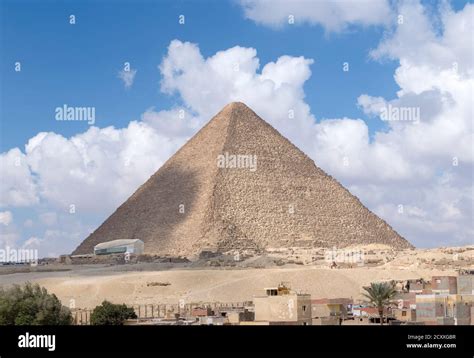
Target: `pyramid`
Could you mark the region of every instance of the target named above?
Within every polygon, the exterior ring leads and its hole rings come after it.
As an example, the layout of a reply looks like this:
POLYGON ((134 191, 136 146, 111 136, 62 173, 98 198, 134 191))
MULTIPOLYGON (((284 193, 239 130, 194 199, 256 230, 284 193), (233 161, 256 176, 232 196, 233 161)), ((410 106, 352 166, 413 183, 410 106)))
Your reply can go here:
POLYGON ((354 196, 337 181, 315 165, 313 161, 243 103, 231 103, 226 106, 181 148, 101 225, 77 247, 73 254, 92 254, 95 244, 118 239, 140 239, 145 243, 145 254, 192 257, 204 250, 214 250, 223 252, 235 249, 250 249, 260 250, 298 246, 318 248, 346 247, 351 245, 384 244, 397 249, 412 248, 411 244, 403 238, 384 221, 371 212, 354 196))

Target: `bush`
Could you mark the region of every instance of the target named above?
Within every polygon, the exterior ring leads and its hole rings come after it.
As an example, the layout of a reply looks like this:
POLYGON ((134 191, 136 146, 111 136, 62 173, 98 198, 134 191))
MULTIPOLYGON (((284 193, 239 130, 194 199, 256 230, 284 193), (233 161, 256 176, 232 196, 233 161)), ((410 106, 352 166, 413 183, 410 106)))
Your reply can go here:
POLYGON ((72 317, 69 309, 61 304, 58 298, 53 294, 49 294, 45 288, 41 287, 37 284, 26 283, 24 286, 16 285, 11 288, 6 290, 0 288, 0 325, 68 325, 72 323, 72 317))
POLYGON ((107 301, 103 301, 101 305, 97 306, 93 311, 91 315, 90 320, 91 325, 123 325, 124 321, 128 319, 133 319, 137 317, 133 309, 128 307, 124 304, 113 304, 107 301))

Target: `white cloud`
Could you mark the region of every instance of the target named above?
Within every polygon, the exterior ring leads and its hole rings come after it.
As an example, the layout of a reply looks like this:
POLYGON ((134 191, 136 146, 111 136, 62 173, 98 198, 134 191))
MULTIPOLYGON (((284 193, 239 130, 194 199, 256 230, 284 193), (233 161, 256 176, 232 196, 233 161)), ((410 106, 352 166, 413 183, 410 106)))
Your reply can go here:
POLYGON ((119 129, 112 127, 101 128, 91 127, 86 132, 67 138, 55 133, 41 133, 30 139, 26 147, 27 163, 36 177, 37 194, 47 202, 49 206, 63 212, 68 212, 73 204, 77 213, 94 212, 101 213, 116 206, 141 184, 183 143, 183 139, 164 137, 144 122, 131 121, 127 128, 119 129))
POLYGON ((30 169, 26 162, 25 154, 21 152, 19 148, 13 148, 7 152, 0 154, 0 167, 2 170, 2 185, 0 185, 0 207, 13 206, 30 206, 38 203, 39 199, 36 192, 36 188, 34 182, 30 169))
POLYGON ((189 111, 197 114, 192 123, 193 129, 198 122, 200 126, 215 114, 224 106, 230 102, 241 101, 247 104, 278 129, 284 132, 290 139, 298 142, 303 150, 310 150, 313 146, 311 135, 306 129, 314 127, 315 118, 311 115, 309 106, 304 102, 303 84, 311 75, 310 66, 314 60, 301 57, 281 56, 277 61, 266 64, 259 73, 259 60, 255 49, 236 46, 227 50, 217 52, 213 57, 203 58, 197 45, 174 40, 170 44, 167 55, 159 66, 163 76, 161 84, 161 90, 169 94, 178 93, 189 111), (294 115, 294 120, 289 118, 289 110, 294 115))
POLYGON ((171 138, 189 138, 200 128, 202 121, 189 112, 186 108, 176 108, 172 110, 164 110, 157 112, 152 108, 150 108, 142 114, 141 120, 150 126, 163 136, 171 138))
POLYGON ((123 81, 125 88, 130 88, 133 84, 137 71, 136 69, 132 69, 126 70, 124 69, 118 72, 118 77, 123 81))
POLYGON ((12 213, 9 211, 2 211, 4 212, 0 212, 0 224, 7 226, 12 222, 13 218, 12 213))
POLYGON ((389 23, 393 17, 389 2, 385 0, 369 0, 347 1, 342 0, 330 1, 321 1, 299 0, 294 1, 280 0, 241 0, 240 3, 243 8, 246 17, 260 24, 273 27, 280 27, 290 22, 294 18, 294 24, 303 24, 305 23, 321 25, 326 31, 338 32, 344 30, 351 25, 360 25, 364 26, 377 25, 385 25, 389 23))
POLYGON ((402 2, 398 10, 403 16, 403 23, 391 29, 385 38, 370 55, 377 60, 386 58, 398 60, 399 64, 394 77, 400 88, 395 99, 388 99, 362 94, 358 99, 358 103, 368 115, 380 115, 380 109, 390 105, 400 108, 416 107, 420 109, 421 119, 419 124, 395 122, 388 122, 390 130, 385 133, 379 132, 368 146, 369 150, 356 149, 350 155, 357 164, 359 159, 365 159, 365 165, 350 170, 326 163, 326 168, 340 178, 373 209, 382 216, 387 218, 394 227, 416 243, 424 245, 472 244, 474 240, 472 218, 473 187, 472 181, 474 145, 472 124, 473 64, 472 44, 464 40, 472 35, 472 21, 474 6, 468 3, 464 9, 456 13, 446 6, 441 7, 438 14, 441 22, 442 31, 437 31, 427 14, 427 10, 417 2, 402 2), (355 180, 361 171, 375 176, 366 179, 371 185, 363 185, 355 180), (379 176, 374 170, 386 173, 390 168, 394 171, 389 175, 400 180, 394 181, 387 178, 377 183, 379 176), (378 161, 373 155, 381 145, 385 148, 378 161), (402 214, 397 213, 397 203, 407 208, 402 214))
POLYGON ((0 233, 0 248, 6 249, 4 248, 8 247, 15 247, 21 236, 17 233, 18 232, 1 230, 0 233))
POLYGON ((8 246, 14 248, 20 238, 18 230, 17 230, 13 221, 13 214, 9 211, 0 212, 0 249, 4 249, 8 246))
MULTIPOLYGON (((388 58, 403 61, 404 67, 398 71, 407 71, 411 69, 419 71, 428 70, 434 70, 438 72, 444 70, 452 70, 455 66, 461 74, 472 73, 472 42, 466 41, 472 34, 474 30, 474 24, 472 20, 474 16, 474 4, 467 4, 460 12, 454 12, 446 2, 439 8, 439 14, 429 14, 427 9, 418 1, 401 1, 397 10, 398 14, 402 17, 402 23, 394 25, 388 37, 383 41, 370 54, 374 59, 388 58), (437 26, 432 19, 436 15, 440 17, 442 35, 437 30, 437 26)), ((425 88, 429 88, 430 83, 421 83, 425 88)))
POLYGON ((364 113, 365 113, 370 116, 378 116, 380 115, 383 108, 386 108, 387 104, 386 100, 384 98, 380 97, 376 97, 370 96, 366 94, 363 94, 358 97, 357 102, 359 106, 363 109, 364 113))

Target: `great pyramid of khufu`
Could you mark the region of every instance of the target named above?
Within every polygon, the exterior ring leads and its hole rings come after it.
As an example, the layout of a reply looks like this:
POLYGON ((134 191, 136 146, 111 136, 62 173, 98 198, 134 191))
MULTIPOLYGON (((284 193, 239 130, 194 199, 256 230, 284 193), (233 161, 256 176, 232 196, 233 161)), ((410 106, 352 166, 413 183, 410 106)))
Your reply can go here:
POLYGON ((315 165, 313 161, 243 103, 231 103, 226 106, 180 149, 75 250, 73 254, 92 253, 95 244, 118 239, 142 239, 147 254, 189 257, 210 249, 223 252, 235 249, 252 248, 259 250, 298 246, 341 248, 351 245, 384 244, 400 249, 413 247, 384 221, 363 206, 359 200, 333 178, 315 165))

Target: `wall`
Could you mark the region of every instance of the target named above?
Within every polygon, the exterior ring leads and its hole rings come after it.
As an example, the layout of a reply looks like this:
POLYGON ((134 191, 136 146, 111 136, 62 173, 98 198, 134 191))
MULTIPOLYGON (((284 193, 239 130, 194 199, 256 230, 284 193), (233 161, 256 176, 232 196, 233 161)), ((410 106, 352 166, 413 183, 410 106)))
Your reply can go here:
POLYGON ((309 325, 311 324, 311 302, 310 295, 305 295, 287 294, 289 295, 254 297, 255 313, 255 321, 267 321, 272 322, 301 324, 305 323, 309 325), (306 306, 306 310, 303 310, 303 306, 306 306))
POLYGON ((457 294, 457 277, 455 276, 433 276, 432 279, 431 284, 433 293, 442 293, 457 294))
POLYGON ((474 275, 463 275, 465 276, 461 276, 457 277, 457 281, 458 291, 459 294, 474 294, 474 275))

